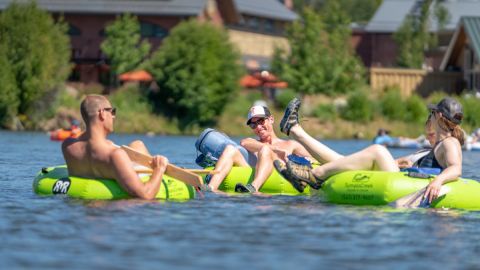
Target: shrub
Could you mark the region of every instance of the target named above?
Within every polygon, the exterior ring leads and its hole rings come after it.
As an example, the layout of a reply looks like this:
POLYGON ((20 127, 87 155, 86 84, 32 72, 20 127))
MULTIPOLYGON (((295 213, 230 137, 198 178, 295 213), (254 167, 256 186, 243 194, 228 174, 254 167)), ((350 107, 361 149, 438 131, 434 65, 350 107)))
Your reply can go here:
POLYGON ((473 128, 480 127, 480 101, 478 98, 472 97, 465 97, 461 98, 455 97, 462 103, 464 114, 464 118, 463 123, 467 125, 469 125, 473 128))
POLYGON ((409 122, 417 123, 421 123, 425 122, 426 118, 427 118, 428 110, 426 105, 422 98, 415 94, 411 96, 405 101, 406 113, 404 119, 405 120, 409 122))
POLYGON ((394 87, 395 88, 387 88, 383 96, 380 101, 382 114, 389 120, 403 120, 406 114, 406 107, 402 97, 398 88, 394 87))
POLYGON ((313 113, 315 117, 322 121, 329 121, 337 117, 337 113, 335 105, 331 104, 321 104, 315 109, 313 113))
POLYGON ((278 108, 286 108, 288 104, 291 100, 297 96, 297 95, 294 90, 289 89, 285 89, 280 91, 279 91, 275 98, 276 100, 276 104, 278 108))
POLYGON ((347 120, 358 122, 367 122, 373 119, 374 111, 374 107, 373 109, 372 103, 368 98, 367 94, 363 91, 356 91, 349 96, 347 100, 347 106, 344 107, 341 112, 341 117, 347 120))

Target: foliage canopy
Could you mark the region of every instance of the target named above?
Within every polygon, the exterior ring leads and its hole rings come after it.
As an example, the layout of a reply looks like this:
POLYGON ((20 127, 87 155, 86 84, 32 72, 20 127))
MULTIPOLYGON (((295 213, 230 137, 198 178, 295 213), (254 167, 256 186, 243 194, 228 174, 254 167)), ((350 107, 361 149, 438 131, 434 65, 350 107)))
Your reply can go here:
POLYGON ((318 14, 310 8, 304 9, 301 21, 294 22, 288 30, 287 35, 290 47, 290 53, 281 52, 278 48, 273 59, 272 69, 288 82, 290 87, 302 94, 311 94, 320 93, 331 95, 345 93, 360 87, 364 84, 364 68, 359 60, 355 55, 350 45, 350 20, 342 10, 336 1, 331 0, 327 2, 322 14, 318 14))
POLYGON ((105 28, 106 37, 101 46, 102 51, 106 54, 110 61, 113 76, 117 75, 137 69, 149 54, 151 46, 147 40, 141 41, 140 24, 135 16, 128 14, 124 14, 116 19, 113 23, 105 28))
POLYGON ((162 45, 154 54, 150 62, 149 69, 154 76, 159 88, 158 92, 152 95, 157 111, 163 112, 169 116, 178 118, 181 129, 194 125, 205 126, 214 124, 227 102, 236 92, 241 71, 239 64, 239 55, 231 44, 225 31, 213 25, 190 20, 182 23, 175 27, 164 41, 162 45))
POLYGON ((0 61, 2 65, 2 78, 9 82, 4 85, 3 80, 0 92, 5 93, 12 93, 0 99, 0 103, 9 102, 7 106, 1 104, 3 108, 7 107, 7 118, 17 114, 25 115, 28 119, 33 120, 39 115, 39 111, 34 111, 35 105, 45 96, 54 92, 56 87, 63 83, 70 73, 70 44, 66 34, 67 26, 62 21, 55 23, 53 19, 47 12, 40 10, 34 2, 23 4, 12 2, 0 15, 0 61))
POLYGON ((437 22, 438 30, 441 30, 449 19, 449 15, 448 10, 437 1, 430 0, 426 0, 418 7, 420 12, 414 12, 406 17, 402 25, 394 35, 394 39, 398 45, 399 51, 397 58, 397 65, 401 67, 412 68, 422 68, 424 61, 424 53, 434 46, 438 43, 438 37, 436 33, 430 33, 431 19, 432 18, 437 22))

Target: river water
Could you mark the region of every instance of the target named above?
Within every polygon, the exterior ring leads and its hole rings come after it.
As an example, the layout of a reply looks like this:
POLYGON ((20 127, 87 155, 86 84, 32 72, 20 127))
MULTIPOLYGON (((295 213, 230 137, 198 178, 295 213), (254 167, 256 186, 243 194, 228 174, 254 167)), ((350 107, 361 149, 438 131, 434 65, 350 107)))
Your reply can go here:
MULTIPOLYGON (((247 267, 258 269, 316 269, 328 267, 340 267, 346 269, 480 269, 480 235, 480 212, 430 209, 400 210, 387 207, 366 207, 325 204, 315 197, 299 197, 277 196, 272 197, 240 196, 226 197, 207 193, 205 197, 183 202, 148 202, 136 200, 106 201, 84 201, 58 197, 39 197, 32 192, 32 179, 42 167, 63 164, 59 142, 51 142, 44 133, 22 133, 0 132, 0 196, 0 268, 5 269, 48 269, 57 268, 80 269, 167 269, 216 268, 243 269, 247 267)), ((148 137, 140 135, 116 135, 111 138, 120 145, 135 139, 143 139, 152 152, 165 154, 173 164, 195 168, 195 137, 148 137)), ((480 152, 464 152, 464 178, 480 179, 479 164, 480 152)), ((369 141, 324 141, 328 145, 345 155, 368 145, 369 141)), ((392 150, 395 157, 407 154, 408 150, 392 150)))

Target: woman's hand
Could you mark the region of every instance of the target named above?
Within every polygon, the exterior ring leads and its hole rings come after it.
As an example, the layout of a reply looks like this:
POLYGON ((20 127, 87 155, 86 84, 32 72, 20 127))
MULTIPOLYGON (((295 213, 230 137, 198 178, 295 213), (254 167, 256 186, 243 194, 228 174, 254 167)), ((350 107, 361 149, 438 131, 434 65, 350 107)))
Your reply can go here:
POLYGON ((442 181, 436 178, 428 185, 424 195, 424 198, 428 198, 428 202, 430 203, 438 197, 440 193, 441 188, 443 183, 442 181))

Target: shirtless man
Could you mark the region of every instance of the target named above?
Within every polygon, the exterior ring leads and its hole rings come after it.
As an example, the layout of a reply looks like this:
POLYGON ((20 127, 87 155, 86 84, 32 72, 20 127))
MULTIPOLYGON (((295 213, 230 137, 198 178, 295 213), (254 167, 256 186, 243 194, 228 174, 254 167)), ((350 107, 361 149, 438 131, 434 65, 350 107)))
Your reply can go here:
POLYGON ((255 175, 252 183, 245 185, 238 183, 235 188, 235 192, 242 192, 257 193, 260 189, 273 170, 273 161, 279 159, 286 161, 287 156, 292 153, 301 156, 310 156, 306 149, 297 142, 292 140, 285 140, 278 138, 274 131, 273 127, 274 119, 267 107, 256 105, 249 110, 247 124, 253 131, 257 135, 258 139, 250 138, 246 138, 241 141, 241 145, 249 151, 250 155, 254 155, 252 161, 248 162, 236 147, 229 145, 225 148, 215 167, 217 173, 212 176, 208 184, 209 188, 215 193, 222 182, 233 166, 241 166, 245 167, 250 166, 255 167, 255 175))
MULTIPOLYGON (((69 175, 90 178, 95 178, 116 179, 120 186, 133 197, 144 199, 154 199, 160 187, 160 186, 168 161, 164 156, 154 156, 151 164, 153 172, 148 182, 143 183, 139 178, 133 167, 132 161, 124 150, 113 144, 113 142, 107 139, 108 134, 112 133, 116 111, 106 97, 99 95, 88 95, 81 103, 81 114, 86 126, 86 130, 79 138, 66 140, 62 145, 62 150, 68 169, 69 175)), ((144 153, 149 153, 145 146, 141 141, 134 141, 129 145, 133 148, 144 153)))

